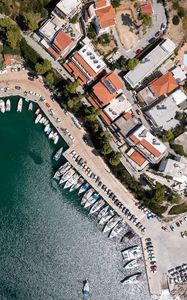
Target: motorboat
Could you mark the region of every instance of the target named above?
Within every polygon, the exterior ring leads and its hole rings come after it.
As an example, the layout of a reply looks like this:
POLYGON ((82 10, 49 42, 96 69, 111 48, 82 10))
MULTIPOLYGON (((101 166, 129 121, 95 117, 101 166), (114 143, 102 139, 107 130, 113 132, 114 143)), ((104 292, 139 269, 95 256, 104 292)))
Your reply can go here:
POLYGON ((139 246, 137 245, 136 245, 121 251, 122 253, 122 255, 125 260, 129 260, 136 259, 141 257, 141 251, 139 246))
POLYGON ((124 228, 124 223, 119 221, 112 230, 109 235, 109 238, 113 238, 121 232, 124 228))
POLYGON ((32 111, 33 109, 33 104, 34 103, 30 102, 28 108, 29 111, 32 111))
POLYGON ((107 222, 113 217, 115 213, 114 213, 113 209, 111 209, 105 214, 107 215, 105 215, 100 219, 99 224, 102 225, 103 225, 107 222))
POLYGON ((95 204, 94 204, 90 210, 89 214, 93 214, 97 212, 100 208, 104 206, 105 202, 103 199, 98 200, 95 204))
POLYGON ((106 215, 109 208, 108 204, 107 206, 106 206, 103 208, 102 208, 97 217, 98 221, 99 220, 105 215, 106 215))
POLYGON ((83 286, 82 293, 85 299, 88 299, 90 296, 90 290, 88 280, 86 280, 83 282, 83 286))
POLYGON ((59 139, 59 136, 57 134, 54 138, 54 144, 58 144, 57 143, 59 139))
POLYGON ((23 99, 21 97, 18 102, 17 108, 17 112, 21 112, 22 110, 23 103, 23 99))
POLYGON ((88 184, 90 183, 86 183, 80 187, 78 194, 80 194, 86 192, 90 185, 88 184))
POLYGON ((5 106, 5 102, 2 100, 0 100, 0 111, 3 113, 5 113, 6 110, 5 106))
POLYGON ((121 219, 122 218, 117 215, 116 214, 113 218, 108 221, 103 230, 104 234, 105 233, 109 231, 116 226, 116 225, 121 219))
POLYGON ((59 184, 60 184, 64 183, 68 180, 74 175, 75 171, 72 167, 68 170, 68 171, 63 174, 60 180, 59 184))
POLYGON ((77 180, 80 176, 76 171, 75 174, 68 180, 64 186, 64 189, 71 187, 73 183, 77 181, 77 180))
POLYGON ((49 134, 48 138, 51 139, 52 139, 54 135, 54 131, 51 131, 49 134))
POLYGON ((10 99, 7 99, 6 104, 6 110, 8 113, 11 109, 11 104, 10 99))
POLYGON ((132 259, 132 260, 127 261, 125 265, 122 267, 125 269, 130 269, 138 267, 139 265, 138 261, 136 259, 132 259))
POLYGON ((44 128, 44 132, 47 132, 50 127, 50 125, 48 123, 44 128))
POLYGON ((35 124, 37 124, 40 120, 42 117, 42 115, 40 114, 38 114, 35 120, 35 124))
POLYGON ((137 272, 137 273, 126 276, 122 281, 121 279, 121 283, 129 284, 133 284, 138 283, 138 282, 140 279, 142 274, 141 272, 137 272))
POLYGON ((56 172, 54 175, 54 177, 55 179, 59 179, 60 175, 61 176, 67 171, 71 168, 71 164, 68 162, 67 161, 64 165, 60 166, 60 167, 56 172))
POLYGON ((39 108, 35 111, 35 115, 38 115, 40 112, 40 108, 39 108))
POLYGON ((70 191, 71 192, 77 189, 84 183, 84 179, 81 177, 79 178, 78 178, 77 182, 76 182, 71 186, 70 191))
POLYGON ((49 122, 46 118, 43 124, 46 126, 49 122))
POLYGON ((42 124, 45 118, 43 116, 39 121, 40 124, 42 124))
POLYGON ((56 153, 53 158, 54 160, 58 161, 60 158, 63 152, 63 147, 61 147, 56 153))
POLYGON ((89 198, 94 192, 94 190, 95 189, 91 188, 87 191, 86 192, 82 198, 81 203, 83 206, 89 198))
POLYGON ((98 199, 99 198, 99 194, 98 193, 94 193, 86 202, 84 206, 84 208, 87 208, 94 204, 98 199))

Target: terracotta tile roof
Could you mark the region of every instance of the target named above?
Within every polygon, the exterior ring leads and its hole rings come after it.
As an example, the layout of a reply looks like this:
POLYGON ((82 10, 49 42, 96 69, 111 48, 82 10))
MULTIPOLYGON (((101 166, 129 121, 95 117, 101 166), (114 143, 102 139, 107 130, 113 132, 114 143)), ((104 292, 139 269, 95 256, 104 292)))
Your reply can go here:
POLYGON ((98 82, 93 88, 93 92, 94 94, 98 99, 101 103, 100 106, 101 107, 107 104, 112 100, 115 98, 114 94, 111 94, 105 87, 101 82, 98 82))
POLYGON ((128 137, 136 144, 137 144, 141 141, 133 134, 132 134, 128 137))
POLYGON ((63 31, 61 31, 63 30, 59 31, 55 38, 53 42, 53 45, 57 47, 58 48, 60 52, 62 52, 72 43, 72 39, 63 31))
POLYGON ((115 12, 114 8, 110 5, 108 6, 106 6, 102 8, 96 9, 95 12, 98 19, 99 25, 100 23, 101 28, 105 28, 110 27, 115 25, 115 12))
POLYGON ((11 54, 4 54, 4 58, 6 67, 11 66, 11 54))
POLYGON ((106 0, 97 0, 95 4, 96 8, 100 8, 106 6, 107 2, 106 4, 106 0))
POLYGON ((52 47, 48 48, 47 51, 51 53, 53 57, 57 58, 56 59, 60 57, 60 54, 55 51, 52 47))
POLYGON ((127 120, 127 121, 132 119, 132 114, 130 112, 126 112, 123 116, 124 119, 127 120))
POLYGON ((141 9, 141 13, 148 14, 152 14, 153 13, 152 6, 150 5, 142 5, 140 9, 141 9))
MULTIPOLYGON (((100 110, 99 114, 103 120, 107 125, 110 125, 111 123, 110 119, 108 117, 104 112, 103 110, 100 110)), ((88 100, 91 105, 95 108, 98 109, 99 107, 99 106, 95 100, 91 97, 89 97, 88 100)))
POLYGON ((158 97, 159 97, 165 94, 169 93, 174 90, 174 89, 178 87, 178 85, 174 77, 171 72, 167 72, 167 73, 156 79, 151 82, 150 85, 151 88, 158 97))
POLYGON ((106 79, 110 81, 114 87, 118 90, 123 88, 123 84, 118 75, 114 72, 110 72, 109 74, 105 76, 106 77, 102 79, 103 82, 105 78, 106 79))
POLYGON ((131 155, 130 157, 134 162, 140 166, 147 160, 139 153, 140 152, 134 151, 131 155))
POLYGON ((152 154, 156 157, 160 157, 161 153, 148 142, 144 139, 142 139, 140 143, 141 143, 141 145, 145 148, 152 154))
MULTIPOLYGON (((68 65, 67 71, 69 67, 69 70, 70 68, 72 72, 75 77, 80 80, 80 84, 83 85, 87 83, 88 79, 84 76, 82 72, 80 72, 80 71, 73 62, 69 62, 68 65)), ((65 64, 64 66, 66 67, 65 64)))
POLYGON ((90 76, 94 78, 96 75, 95 71, 91 68, 81 56, 79 53, 77 53, 72 57, 76 58, 74 59, 77 60, 80 65, 82 65, 83 68, 88 72, 90 76))

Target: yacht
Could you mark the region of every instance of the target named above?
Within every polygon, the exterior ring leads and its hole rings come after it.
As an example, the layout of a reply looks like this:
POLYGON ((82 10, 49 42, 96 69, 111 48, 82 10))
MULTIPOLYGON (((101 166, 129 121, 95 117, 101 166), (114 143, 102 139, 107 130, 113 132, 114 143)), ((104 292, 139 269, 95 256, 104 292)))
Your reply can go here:
POLYGON ((104 206, 105 202, 103 199, 98 200, 95 204, 94 204, 90 210, 89 214, 93 214, 99 210, 100 208, 104 206))
POLYGON ((68 171, 63 174, 60 180, 59 184, 60 184, 64 183, 68 180, 74 175, 75 171, 72 167, 68 170, 68 171))
POLYGON ((109 238, 113 238, 121 232, 124 228, 124 223, 119 221, 112 230, 109 235, 109 238))
POLYGON ((70 191, 71 192, 77 189, 84 183, 84 179, 81 177, 79 178, 78 178, 77 182, 76 182, 71 186, 70 191))
POLYGON ((35 112, 36 116, 37 115, 40 113, 40 109, 38 108, 35 112))
POLYGON ((90 292, 88 280, 86 280, 83 282, 83 286, 82 293, 85 299, 88 299, 90 296, 90 292))
POLYGON ((141 251, 139 246, 137 245, 132 247, 131 247, 121 251, 122 253, 122 255, 125 260, 129 260, 136 259, 141 257, 141 251))
POLYGON ((84 192, 86 192, 90 185, 88 184, 90 183, 85 183, 84 186, 83 184, 79 190, 78 194, 80 194, 84 192))
POLYGON ((141 272, 137 272, 137 273, 127 276, 122 280, 121 279, 121 283, 129 284, 133 284, 138 283, 138 282, 140 279, 142 274, 141 272))
POLYGON ((48 123, 44 128, 44 132, 47 132, 50 127, 50 125, 48 123))
POLYGON ((23 103, 23 99, 21 97, 18 102, 17 108, 17 112, 21 112, 22 110, 23 103))
POLYGON ((53 158, 55 161, 58 161, 60 158, 63 152, 63 147, 61 147, 56 153, 53 158))
POLYGON ((0 100, 0 111, 3 113, 5 113, 5 102, 2 100, 0 100))
POLYGON ((74 184, 80 176, 76 171, 75 174, 68 180, 64 186, 64 189, 68 188, 72 186, 72 184, 74 184))
POLYGON ((28 110, 32 111, 33 107, 33 103, 31 102, 30 101, 28 108, 28 110))
POLYGON ((97 201, 99 197, 99 194, 98 193, 94 193, 86 202, 84 206, 84 208, 88 208, 89 207, 97 201))
POLYGON ((102 208, 97 217, 98 221, 99 220, 105 215, 106 215, 109 208, 108 204, 107 206, 106 206, 103 208, 102 208))
POLYGON ((123 267, 126 269, 130 269, 138 267, 139 265, 138 261, 136 259, 132 259, 132 260, 126 262, 126 263, 123 267))
POLYGON ((71 165, 69 162, 66 162, 65 164, 60 167, 54 175, 55 180, 56 179, 59 179, 60 176, 64 174, 64 173, 70 169, 71 165))
POLYGON ((103 230, 104 234, 105 233, 109 231, 116 226, 116 225, 121 219, 122 218, 117 215, 116 214, 113 218, 108 221, 103 230))
POLYGON ((6 111, 8 111, 8 113, 11 109, 11 104, 10 99, 7 99, 6 104, 6 111))
POLYGON ((37 124, 40 120, 42 117, 42 115, 40 114, 38 114, 35 120, 35 124, 37 124))
POLYGON ((102 217, 99 222, 100 225, 103 225, 111 219, 114 215, 115 214, 113 210, 111 208, 108 213, 107 211, 107 214, 102 217))
POLYGON ((57 134, 54 138, 54 144, 58 144, 57 143, 59 139, 59 136, 57 134))
POLYGON ((84 205, 90 196, 94 193, 94 189, 92 188, 90 188, 84 195, 82 198, 81 203, 83 205, 84 205))

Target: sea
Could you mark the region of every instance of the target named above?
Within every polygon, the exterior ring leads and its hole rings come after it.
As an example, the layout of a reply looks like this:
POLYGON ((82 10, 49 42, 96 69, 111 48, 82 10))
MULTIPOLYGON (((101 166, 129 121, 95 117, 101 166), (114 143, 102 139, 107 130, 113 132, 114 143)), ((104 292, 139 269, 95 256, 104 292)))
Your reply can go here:
MULTIPOLYGON (((67 150, 67 146, 62 139, 56 146, 47 138, 42 125, 34 123, 35 116, 33 111, 28 111, 28 102, 24 101, 22 113, 16 112, 16 108, 19 97, 11 97, 11 112, 0 113, 0 299, 7 300, 17 299, 22 300, 82 300, 83 280, 88 279, 90 284, 91 300, 150 300, 143 261, 138 269, 125 271, 123 267, 124 262, 120 251, 129 246, 129 243, 120 243, 120 237, 110 240, 102 231, 95 216, 90 216, 88 211, 82 208, 77 191, 70 193, 57 183, 52 177, 58 167, 65 162, 63 156, 58 162, 54 162, 53 157, 58 148, 62 146, 67 150), (141 270, 143 275, 141 281, 134 285, 124 284, 120 282, 124 277, 141 270)), ((135 237, 130 241, 131 245, 140 243, 139 238, 135 237)))

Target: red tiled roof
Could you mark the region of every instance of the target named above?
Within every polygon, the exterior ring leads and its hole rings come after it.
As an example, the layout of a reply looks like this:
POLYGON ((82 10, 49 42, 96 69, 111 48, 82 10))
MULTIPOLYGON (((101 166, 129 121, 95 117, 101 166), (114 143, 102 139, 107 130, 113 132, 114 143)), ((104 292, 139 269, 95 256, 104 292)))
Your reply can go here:
POLYGON ((11 66, 11 54, 4 54, 5 63, 6 67, 11 66))
POLYGON ((124 119, 127 120, 127 121, 132 119, 132 114, 130 112, 126 112, 123 116, 124 119))
POLYGON ((60 31, 59 31, 55 38, 53 43, 55 47, 56 46, 62 53, 72 42, 72 39, 62 30, 60 31))
POLYGON ((144 139, 142 139, 140 143, 141 143, 141 145, 145 148, 152 154, 156 157, 160 157, 161 153, 148 142, 144 139))
POLYGON ((95 71, 89 66, 79 53, 76 53, 73 57, 79 62, 77 63, 81 63, 79 64, 83 66, 83 67, 90 75, 91 76, 94 78, 96 75, 95 71))
POLYGON ((176 80, 171 72, 167 72, 167 73, 156 79, 151 82, 150 85, 151 88, 158 97, 159 97, 165 94, 169 93, 174 90, 174 89, 178 87, 176 80))
POLYGON ((147 160, 139 153, 140 152, 134 151, 131 155, 130 157, 134 162, 140 166, 147 160))
POLYGON ((60 56, 60 54, 55 51, 52 47, 48 48, 47 51, 51 53, 53 57, 55 57, 57 60, 60 56))
POLYGON ((106 6, 107 2, 106 4, 106 0, 97 0, 95 4, 96 6, 96 8, 100 8, 106 6))
POLYGON ((74 76, 80 80, 80 84, 82 85, 86 84, 88 80, 87 79, 80 71, 73 62, 69 62, 69 63, 64 64, 64 67, 69 71, 67 72, 73 73, 74 76))
MULTIPOLYGON (((110 125, 111 123, 110 119, 108 117, 103 110, 100 110, 99 114, 103 120, 107 125, 110 125)), ((88 100, 89 102, 94 108, 99 109, 99 106, 96 102, 92 97, 89 97, 88 100)))
POLYGON ((142 5, 140 9, 141 9, 141 13, 146 14, 152 14, 153 13, 152 6, 150 5, 142 5))
POLYGON ((137 144, 141 141, 133 134, 131 134, 129 138, 136 144, 137 144))
POLYGON ((101 28, 105 28, 110 27, 115 25, 115 12, 114 8, 110 5, 108 6, 106 6, 102 8, 96 9, 95 12, 98 19, 99 25, 100 23, 101 28))

